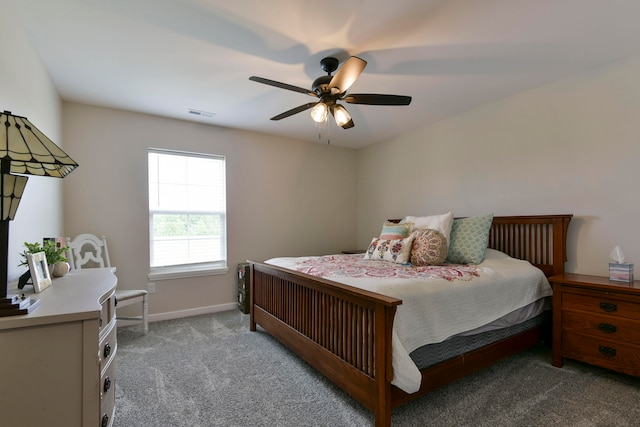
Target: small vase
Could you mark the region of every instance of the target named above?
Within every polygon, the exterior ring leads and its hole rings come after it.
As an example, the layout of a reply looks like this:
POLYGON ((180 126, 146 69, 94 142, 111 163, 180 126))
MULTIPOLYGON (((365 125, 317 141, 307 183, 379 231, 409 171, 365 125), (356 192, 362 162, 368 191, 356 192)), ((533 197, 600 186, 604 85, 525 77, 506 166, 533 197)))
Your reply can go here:
POLYGON ((68 273, 70 268, 69 264, 66 262, 59 262, 55 264, 54 264, 51 272, 51 276, 54 277, 62 277, 68 273))

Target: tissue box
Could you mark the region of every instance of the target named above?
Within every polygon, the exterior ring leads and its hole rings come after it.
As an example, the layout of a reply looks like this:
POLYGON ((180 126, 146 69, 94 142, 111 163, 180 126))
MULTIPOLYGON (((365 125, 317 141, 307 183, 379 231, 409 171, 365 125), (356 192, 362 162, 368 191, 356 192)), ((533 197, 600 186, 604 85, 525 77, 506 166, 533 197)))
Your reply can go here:
POLYGON ((613 281, 628 282, 633 282, 634 280, 633 268, 634 264, 632 263, 609 263, 610 275, 609 279, 613 281))

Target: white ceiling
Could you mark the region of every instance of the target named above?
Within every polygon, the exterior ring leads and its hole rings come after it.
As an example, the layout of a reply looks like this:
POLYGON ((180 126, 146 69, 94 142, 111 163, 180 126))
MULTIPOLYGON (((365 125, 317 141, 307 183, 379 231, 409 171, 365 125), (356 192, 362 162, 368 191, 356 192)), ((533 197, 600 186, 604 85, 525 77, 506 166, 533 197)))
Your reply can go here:
POLYGON ((303 140, 328 142, 335 145, 357 148, 386 139, 422 125, 640 52, 640 0, 327 0, 319 1, 283 0, 12 0, 61 97, 66 100, 273 134, 303 140), (326 56, 335 56, 342 61, 352 54, 368 61, 368 66, 349 90, 353 93, 387 93, 413 96, 412 105, 391 107, 345 104, 356 125, 347 131, 331 123, 327 131, 316 128, 307 111, 280 121, 270 121, 270 117, 315 99, 306 95, 249 81, 251 74, 309 89, 313 80, 324 74, 318 61, 326 56), (189 108, 214 113, 214 117, 198 117, 188 113, 189 108))

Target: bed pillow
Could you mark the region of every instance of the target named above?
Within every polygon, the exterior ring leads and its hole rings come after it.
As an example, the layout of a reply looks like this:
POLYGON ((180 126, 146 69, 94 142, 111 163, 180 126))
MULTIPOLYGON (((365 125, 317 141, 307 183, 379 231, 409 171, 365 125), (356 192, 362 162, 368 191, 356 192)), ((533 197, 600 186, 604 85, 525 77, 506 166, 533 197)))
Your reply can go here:
POLYGON ((488 240, 493 218, 493 214, 489 214, 484 216, 463 218, 454 220, 452 226, 450 237, 450 242, 446 261, 450 263, 463 264, 478 264, 483 261, 485 251, 488 244, 488 240))
POLYGON ((427 229, 420 229, 413 233, 414 238, 411 250, 410 261, 412 265, 417 266, 440 265, 445 261, 448 251, 447 241, 444 235, 437 230, 427 229))
POLYGON ((403 264, 408 263, 413 239, 413 235, 403 239, 380 239, 378 236, 373 238, 364 256, 364 259, 379 260, 390 261, 396 263, 403 264))
POLYGON ((413 227, 413 223, 404 223, 400 224, 391 222, 384 222, 380 235, 380 239, 389 240, 394 240, 403 239, 410 236, 413 227))
POLYGON ((450 245, 450 235, 453 219, 453 212, 449 212, 444 214, 420 217, 412 216, 406 216, 400 223, 408 223, 412 222, 414 225, 414 229, 430 229, 439 231, 447 240, 447 244, 450 245))

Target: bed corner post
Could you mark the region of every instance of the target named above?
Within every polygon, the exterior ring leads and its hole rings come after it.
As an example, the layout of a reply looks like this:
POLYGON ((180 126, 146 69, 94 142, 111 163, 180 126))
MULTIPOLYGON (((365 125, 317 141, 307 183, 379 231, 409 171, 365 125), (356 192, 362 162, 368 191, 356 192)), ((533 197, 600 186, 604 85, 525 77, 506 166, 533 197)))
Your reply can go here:
POLYGON ((254 284, 255 280, 254 269, 255 267, 253 262, 249 261, 250 265, 250 290, 249 294, 250 304, 250 323, 249 325, 250 331, 256 331, 256 324, 254 314, 254 300, 255 288, 254 284))
POLYGON ((391 393, 391 381, 393 380, 392 357, 392 331, 393 323, 396 311, 396 306, 385 306, 381 304, 376 307, 376 313, 384 313, 384 316, 377 316, 375 322, 376 336, 383 339, 376 339, 375 358, 376 383, 377 391, 377 400, 374 413, 376 427, 391 427, 392 404, 391 393))
POLYGON ((564 273, 564 265, 567 260, 566 242, 569 224, 572 218, 572 215, 558 215, 553 220, 553 275, 564 273))

